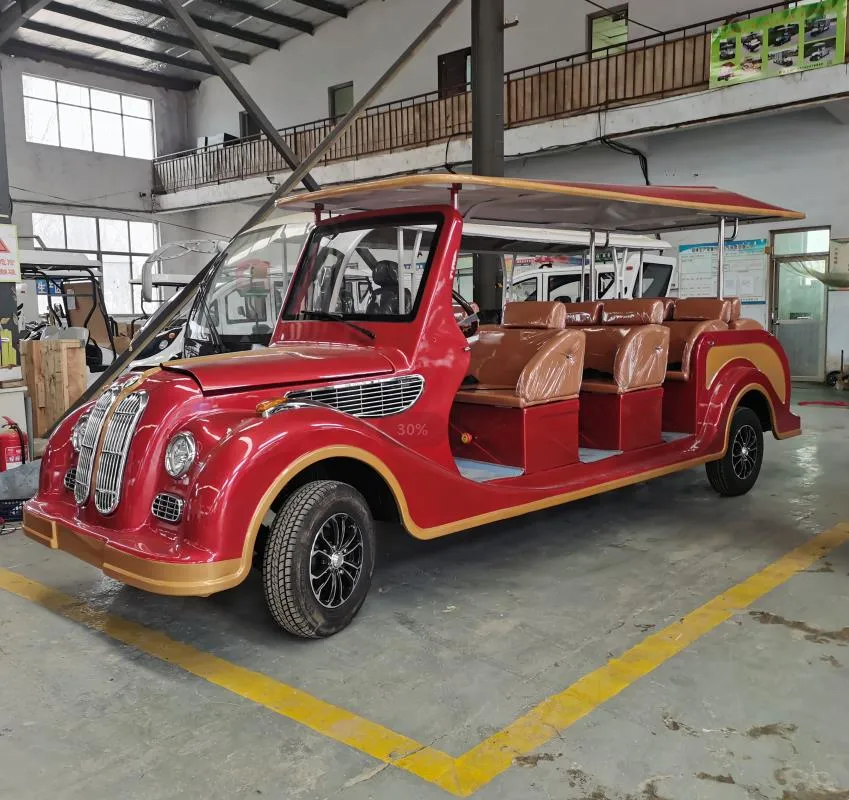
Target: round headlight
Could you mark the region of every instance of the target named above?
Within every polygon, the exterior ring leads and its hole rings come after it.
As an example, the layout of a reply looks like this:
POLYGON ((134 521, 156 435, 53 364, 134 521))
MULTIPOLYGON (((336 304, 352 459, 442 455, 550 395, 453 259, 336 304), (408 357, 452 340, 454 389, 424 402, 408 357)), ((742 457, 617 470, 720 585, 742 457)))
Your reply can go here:
POLYGON ((165 454, 165 469, 172 478, 179 478, 186 474, 194 462, 197 451, 195 440, 192 434, 188 432, 182 432, 175 435, 168 443, 165 454))
POLYGON ((87 412, 78 419, 72 430, 71 439, 72 446, 75 452, 79 453, 83 442, 83 438, 86 426, 90 415, 87 412))

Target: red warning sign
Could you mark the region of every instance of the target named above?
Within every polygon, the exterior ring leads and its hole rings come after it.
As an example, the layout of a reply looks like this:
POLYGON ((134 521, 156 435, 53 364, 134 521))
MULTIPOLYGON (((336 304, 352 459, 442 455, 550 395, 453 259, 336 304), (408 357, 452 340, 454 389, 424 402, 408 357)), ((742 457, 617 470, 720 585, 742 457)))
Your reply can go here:
POLYGON ((6 253, 11 252, 10 248, 7 246, 6 242, 2 239, 0 239, 0 253, 6 253))

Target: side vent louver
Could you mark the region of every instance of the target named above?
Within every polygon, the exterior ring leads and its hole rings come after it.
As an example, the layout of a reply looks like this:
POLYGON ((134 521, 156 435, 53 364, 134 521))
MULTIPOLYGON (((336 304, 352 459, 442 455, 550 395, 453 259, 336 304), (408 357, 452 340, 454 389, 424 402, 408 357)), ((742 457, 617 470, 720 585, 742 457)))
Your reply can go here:
POLYGON ((286 395, 286 400, 312 402, 330 406, 340 411, 357 417, 372 418, 389 416, 401 413, 409 409, 420 397, 424 387, 424 378, 418 374, 370 381, 344 384, 308 390, 292 392, 286 395))

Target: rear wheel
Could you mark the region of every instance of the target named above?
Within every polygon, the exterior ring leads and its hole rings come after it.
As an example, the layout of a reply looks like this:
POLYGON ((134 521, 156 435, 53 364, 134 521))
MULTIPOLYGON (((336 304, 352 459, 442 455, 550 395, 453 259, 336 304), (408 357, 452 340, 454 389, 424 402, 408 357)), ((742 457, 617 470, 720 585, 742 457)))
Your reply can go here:
POLYGON ((761 468, 763 456, 763 431, 757 414, 749 408, 741 407, 736 410, 731 422, 726 453, 721 459, 706 464, 707 475, 712 487, 722 496, 738 496, 746 493, 755 485, 761 468))
POLYGON ((267 605, 275 621, 288 632, 303 638, 323 638, 339 632, 353 620, 363 603, 370 587, 375 557, 375 525, 367 504, 361 494, 348 484, 327 480, 309 482, 294 492, 286 501, 278 513, 269 533, 263 561, 263 583, 267 605))

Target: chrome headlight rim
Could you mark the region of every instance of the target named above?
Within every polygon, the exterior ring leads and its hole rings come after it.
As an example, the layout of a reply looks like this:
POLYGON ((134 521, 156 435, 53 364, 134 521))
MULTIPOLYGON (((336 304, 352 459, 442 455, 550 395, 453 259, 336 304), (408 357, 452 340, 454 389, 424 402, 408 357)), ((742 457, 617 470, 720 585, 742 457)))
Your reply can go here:
POLYGON ((90 412, 86 412, 80 416, 74 425, 71 434, 71 441, 72 447, 75 453, 80 453, 82 446, 86 427, 90 417, 90 412))
POLYGON ((197 454, 197 446, 195 438, 189 431, 181 431, 173 436, 166 447, 164 463, 165 469, 169 476, 175 479, 183 477, 191 468, 195 461, 197 454), (177 450, 178 446, 185 449, 181 455, 177 450))

